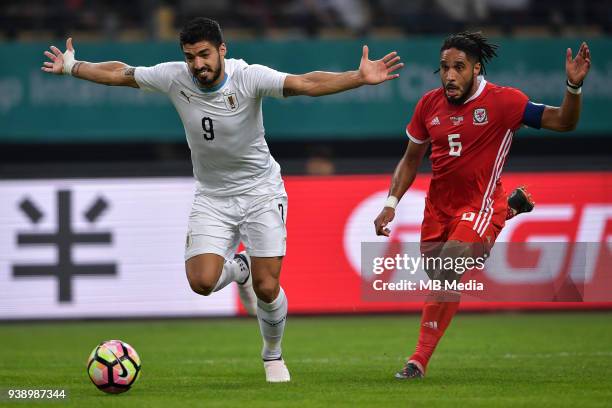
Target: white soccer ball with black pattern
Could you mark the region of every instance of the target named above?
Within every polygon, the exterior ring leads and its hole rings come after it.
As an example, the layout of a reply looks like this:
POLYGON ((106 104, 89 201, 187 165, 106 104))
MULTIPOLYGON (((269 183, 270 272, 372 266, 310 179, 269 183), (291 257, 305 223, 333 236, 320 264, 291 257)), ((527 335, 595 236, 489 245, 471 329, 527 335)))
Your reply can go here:
POLYGON ((106 393, 117 394, 125 392, 129 390, 138 378, 141 368, 141 362, 140 358, 133 347, 123 341, 117 340, 109 340, 101 343, 95 347, 89 357, 87 365, 87 371, 90 379, 97 388, 106 393))

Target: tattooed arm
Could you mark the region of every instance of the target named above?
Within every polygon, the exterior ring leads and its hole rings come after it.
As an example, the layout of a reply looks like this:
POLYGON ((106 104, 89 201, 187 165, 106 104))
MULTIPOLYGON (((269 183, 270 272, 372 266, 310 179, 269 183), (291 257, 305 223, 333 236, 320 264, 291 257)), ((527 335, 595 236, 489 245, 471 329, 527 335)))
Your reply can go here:
POLYGON ((77 61, 72 68, 71 72, 74 77, 84 79, 101 84, 113 86, 127 86, 137 88, 139 87, 134 77, 135 68, 121 62, 115 61, 109 62, 93 63, 81 61, 77 61))
POLYGON ((72 40, 70 37, 66 43, 66 52, 62 53, 56 46, 50 46, 52 52, 46 51, 44 53, 52 62, 47 61, 41 69, 45 72, 51 73, 59 75, 65 74, 88 80, 100 84, 115 86, 125 86, 137 88, 139 87, 134 77, 135 68, 118 61, 95 63, 80 61, 76 61, 74 58, 75 51, 72 44, 72 40))

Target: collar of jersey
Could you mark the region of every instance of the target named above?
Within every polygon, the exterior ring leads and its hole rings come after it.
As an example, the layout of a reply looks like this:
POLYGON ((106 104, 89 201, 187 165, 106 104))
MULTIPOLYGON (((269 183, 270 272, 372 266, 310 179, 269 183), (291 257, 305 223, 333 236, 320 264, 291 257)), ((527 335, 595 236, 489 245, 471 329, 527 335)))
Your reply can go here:
POLYGON ((199 85, 196 78, 192 75, 192 80, 196 86, 201 92, 206 93, 210 93, 215 92, 221 89, 226 83, 228 79, 228 74, 224 72, 224 77, 222 81, 217 85, 213 87, 209 88, 204 88, 199 85))
POLYGON ((484 77, 485 76, 480 75, 477 77, 480 81, 479 86, 476 92, 469 98, 463 103, 464 105, 470 102, 478 97, 483 91, 485 87, 487 82, 484 77))

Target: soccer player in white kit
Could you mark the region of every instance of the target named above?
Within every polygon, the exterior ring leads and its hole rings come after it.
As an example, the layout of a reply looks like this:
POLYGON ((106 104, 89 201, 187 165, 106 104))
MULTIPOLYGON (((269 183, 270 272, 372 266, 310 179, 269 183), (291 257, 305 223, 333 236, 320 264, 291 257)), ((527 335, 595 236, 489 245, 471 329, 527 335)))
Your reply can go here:
POLYGON ((282 357, 281 344, 287 313, 287 298, 279 283, 282 260, 286 250, 287 197, 278 164, 271 155, 264 137, 262 98, 267 96, 279 98, 296 95, 319 96, 340 92, 368 84, 378 84, 399 76, 395 71, 403 66, 395 51, 376 61, 368 60, 368 47, 364 46, 359 70, 341 73, 313 72, 301 75, 289 75, 261 65, 249 65, 243 60, 225 58, 227 50, 219 23, 208 18, 196 18, 185 25, 180 34, 180 44, 185 57, 185 62, 168 62, 149 67, 131 67, 121 62, 90 63, 76 60, 71 37, 67 40, 64 54, 54 45, 45 54, 49 59, 42 68, 43 72, 68 75, 106 85, 125 86, 162 92, 169 97, 182 120, 191 154, 196 185, 196 191, 188 225, 185 255, 186 274, 191 287, 196 293, 207 296, 236 281, 242 302, 248 312, 257 315, 263 340, 262 355, 267 382, 290 381, 290 375, 282 357), (233 256, 240 241, 244 243, 246 251, 233 256))

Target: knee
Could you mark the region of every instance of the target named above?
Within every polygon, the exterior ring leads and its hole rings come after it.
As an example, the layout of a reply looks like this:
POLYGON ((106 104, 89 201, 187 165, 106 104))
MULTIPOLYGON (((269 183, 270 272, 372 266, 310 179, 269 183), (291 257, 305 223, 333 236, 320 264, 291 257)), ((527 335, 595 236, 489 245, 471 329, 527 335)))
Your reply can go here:
POLYGON ((206 277, 211 275, 204 272, 206 271, 191 270, 187 269, 187 275, 188 281, 191 288, 195 293, 205 296, 210 295, 213 291, 216 283, 206 277))
POLYGON ((253 282, 253 287, 258 299, 262 300, 263 302, 270 303, 274 301, 278 295, 280 288, 278 279, 270 277, 264 279, 258 280, 253 282))

